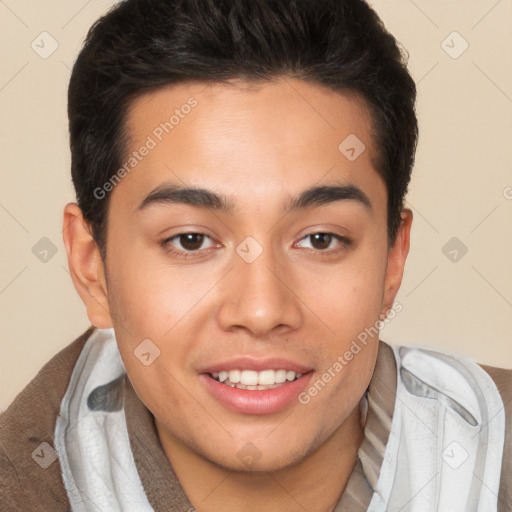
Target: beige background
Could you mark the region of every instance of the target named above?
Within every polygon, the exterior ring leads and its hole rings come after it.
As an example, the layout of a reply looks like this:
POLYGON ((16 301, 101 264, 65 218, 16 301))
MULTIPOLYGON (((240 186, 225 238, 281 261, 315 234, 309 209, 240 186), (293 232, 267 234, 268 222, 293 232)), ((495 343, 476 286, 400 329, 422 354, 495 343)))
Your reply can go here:
MULTIPOLYGON (((421 137, 408 203, 415 213, 411 252, 399 297, 404 309, 383 331, 382 338, 393 343, 426 345, 466 355, 489 364, 512 368, 512 40, 512 0, 376 0, 372 3, 391 31, 409 51, 411 71, 418 84, 421 137), (458 246, 443 247, 455 236, 458 246), (461 243, 469 250, 462 256, 461 243), (468 50, 455 58, 466 45, 468 50)), ((85 310, 69 278, 61 230, 63 204, 74 199, 70 178, 66 109, 66 89, 73 61, 90 24, 113 4, 112 0, 0 0, 0 46, 2 50, 0 77, 0 138, 2 142, 0 181, 0 219, 2 242, 2 263, 0 270, 1 345, 0 350, 0 409, 4 409, 50 357, 89 326, 85 310), (47 253, 45 263, 38 243, 44 236, 51 241, 57 253, 47 253), (38 54, 51 51, 53 43, 59 47, 45 59, 38 54)))

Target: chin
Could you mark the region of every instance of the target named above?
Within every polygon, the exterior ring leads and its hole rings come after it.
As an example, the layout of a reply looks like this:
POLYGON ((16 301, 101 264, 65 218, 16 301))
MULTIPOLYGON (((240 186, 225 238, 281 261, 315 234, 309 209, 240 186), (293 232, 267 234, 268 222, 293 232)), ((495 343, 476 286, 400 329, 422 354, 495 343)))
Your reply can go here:
POLYGON ((278 472, 299 465, 305 457, 305 453, 299 455, 295 454, 291 455, 287 454, 279 455, 272 454, 271 456, 265 457, 262 453, 261 458, 256 457, 252 460, 240 460, 237 456, 229 458, 213 459, 209 460, 222 469, 232 472, 239 473, 249 473, 253 475, 261 473, 278 472))
POLYGON ((233 442, 232 446, 236 444, 237 449, 222 450, 222 453, 197 453, 217 466, 226 470, 239 473, 249 473, 253 474, 260 473, 276 472, 297 466, 320 446, 322 440, 318 439, 312 439, 309 443, 305 440, 295 443, 291 446, 284 446, 285 442, 290 442, 289 438, 280 442, 275 442, 269 443, 267 439, 263 438, 255 441, 233 442))

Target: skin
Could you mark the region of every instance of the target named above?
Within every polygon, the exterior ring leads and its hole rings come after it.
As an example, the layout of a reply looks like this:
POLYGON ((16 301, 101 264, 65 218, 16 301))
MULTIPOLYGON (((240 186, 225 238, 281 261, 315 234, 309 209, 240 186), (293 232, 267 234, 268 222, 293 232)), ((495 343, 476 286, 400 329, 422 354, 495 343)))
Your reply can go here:
POLYGON ((341 356, 364 329, 374 325, 392 304, 400 285, 409 245, 412 212, 404 210, 400 229, 392 247, 387 242, 387 190, 371 161, 376 157, 369 111, 361 98, 290 78, 281 78, 265 85, 188 83, 161 89, 134 100, 126 123, 130 137, 128 153, 140 147, 155 128, 193 95, 199 103, 113 190, 110 201, 105 265, 76 203, 67 204, 64 214, 64 236, 73 283, 85 304, 90 321, 99 328, 114 327, 121 355, 136 393, 154 415, 161 443, 194 507, 200 512, 247 510, 331 511, 342 493, 353 468, 364 433, 358 405, 372 377, 379 341, 375 336, 306 406, 295 400, 281 412, 259 415, 233 412, 206 391, 197 374, 208 365, 242 355, 258 358, 273 356, 291 360, 312 369, 309 377, 313 383, 341 356), (154 188, 164 183, 206 188, 229 197, 236 207, 232 214, 183 204, 154 203, 139 211, 137 207, 154 188), (356 200, 342 200, 284 214, 289 200, 311 186, 341 184, 357 186, 369 198, 371 209, 356 200), (175 236, 166 246, 184 252, 191 248, 177 233, 206 233, 199 250, 190 250, 188 259, 165 250, 161 242, 175 236), (349 134, 355 134, 367 147, 352 163, 337 148, 349 134), (256 260, 249 264, 236 253, 237 246, 250 235, 264 250, 256 260), (148 337, 160 349, 160 357, 145 367, 133 352, 148 337), (250 441, 256 448, 260 460, 249 467, 237 454, 250 441), (352 241, 347 246, 333 237, 326 242, 307 235, 330 232, 352 241))

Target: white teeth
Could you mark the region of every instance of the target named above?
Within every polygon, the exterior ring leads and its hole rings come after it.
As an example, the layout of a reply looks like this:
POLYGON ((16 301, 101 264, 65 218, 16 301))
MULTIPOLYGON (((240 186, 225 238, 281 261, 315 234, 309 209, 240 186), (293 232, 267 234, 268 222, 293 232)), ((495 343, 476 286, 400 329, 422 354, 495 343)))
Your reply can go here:
POLYGON ((259 389, 267 389, 276 387, 288 381, 293 381, 301 377, 302 374, 282 369, 275 370, 271 369, 260 371, 235 369, 235 370, 216 372, 211 374, 214 379, 225 384, 242 389, 248 389, 252 390, 259 389))
POLYGON ((240 383, 241 375, 241 371, 239 370, 233 370, 229 371, 229 381, 233 383, 240 383))
POLYGON ((286 381, 286 377, 287 373, 286 370, 282 370, 282 369, 276 371, 275 380, 276 383, 283 383, 286 381))
POLYGON ((273 370, 265 370, 258 373, 258 384, 268 386, 266 385, 271 385, 275 383, 275 371, 273 370))
POLYGON ((249 385, 253 386, 258 384, 258 373, 257 371, 247 370, 243 370, 241 373, 240 379, 240 383, 249 386, 249 385))

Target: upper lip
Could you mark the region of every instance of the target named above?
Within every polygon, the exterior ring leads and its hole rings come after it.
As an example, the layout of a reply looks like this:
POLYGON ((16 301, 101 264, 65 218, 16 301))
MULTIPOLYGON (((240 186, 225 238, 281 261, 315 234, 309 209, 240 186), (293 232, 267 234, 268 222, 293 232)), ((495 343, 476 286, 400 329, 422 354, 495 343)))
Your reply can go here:
POLYGON ((246 370, 261 371, 271 369, 277 370, 282 369, 303 374, 313 370, 303 365, 283 358, 259 358, 244 356, 234 358, 210 365, 202 369, 199 373, 217 373, 222 371, 239 370, 246 370))

